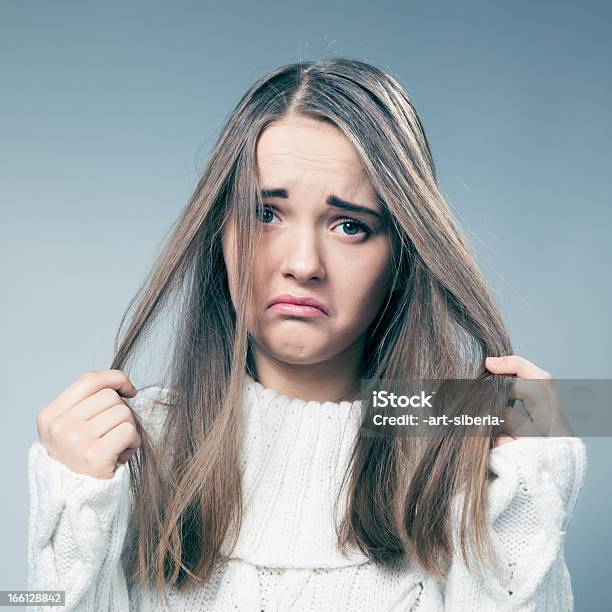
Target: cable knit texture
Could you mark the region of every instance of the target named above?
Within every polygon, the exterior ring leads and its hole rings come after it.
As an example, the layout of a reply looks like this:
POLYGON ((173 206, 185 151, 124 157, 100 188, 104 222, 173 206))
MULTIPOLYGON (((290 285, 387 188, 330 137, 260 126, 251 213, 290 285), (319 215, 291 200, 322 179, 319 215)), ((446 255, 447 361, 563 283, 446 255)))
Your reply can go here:
MULTIPOLYGON (((31 445, 28 458, 30 501, 28 553, 30 590, 66 590, 66 611, 116 612, 166 610, 185 612, 200 610, 227 611, 411 611, 424 612, 444 610, 485 612, 508 610, 560 612, 574 609, 570 579, 563 555, 563 541, 586 470, 586 451, 579 438, 524 438, 490 450, 490 467, 497 477, 488 486, 488 517, 498 563, 484 568, 475 561, 469 572, 457 550, 444 584, 422 573, 415 565, 402 559, 385 568, 370 561, 357 549, 346 557, 337 549, 335 526, 347 504, 345 494, 335 514, 334 505, 361 415, 359 402, 310 402, 281 395, 248 377, 245 389, 245 435, 241 450, 245 511, 236 547, 206 586, 184 595, 168 584, 169 609, 150 590, 126 584, 121 558, 131 507, 128 466, 120 465, 111 479, 103 480, 75 473, 51 457, 37 440, 31 445)), ((138 413, 155 440, 162 428, 165 408, 153 404, 153 399, 166 396, 168 390, 151 386, 126 402, 138 413)), ((55 610, 47 605, 29 610, 55 610)))

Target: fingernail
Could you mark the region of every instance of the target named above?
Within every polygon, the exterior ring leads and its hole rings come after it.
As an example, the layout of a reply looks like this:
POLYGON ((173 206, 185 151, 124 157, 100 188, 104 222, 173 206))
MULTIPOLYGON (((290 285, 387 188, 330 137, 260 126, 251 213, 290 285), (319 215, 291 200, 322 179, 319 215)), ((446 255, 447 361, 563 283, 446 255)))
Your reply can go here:
POLYGON ((490 356, 485 359, 490 360, 499 360, 500 358, 501 357, 496 357, 490 356))

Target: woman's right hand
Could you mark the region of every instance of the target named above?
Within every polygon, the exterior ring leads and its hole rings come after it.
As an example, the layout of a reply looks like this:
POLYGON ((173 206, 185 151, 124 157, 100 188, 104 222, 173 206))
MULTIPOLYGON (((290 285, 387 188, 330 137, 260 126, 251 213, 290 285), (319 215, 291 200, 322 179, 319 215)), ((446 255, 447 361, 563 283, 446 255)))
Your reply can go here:
POLYGON ((137 432, 131 409, 120 396, 134 397, 137 391, 125 374, 119 369, 85 372, 55 399, 41 410, 37 417, 37 427, 39 439, 51 458, 58 460, 72 471, 102 479, 112 479, 117 463, 125 463, 140 447, 141 439, 137 432))

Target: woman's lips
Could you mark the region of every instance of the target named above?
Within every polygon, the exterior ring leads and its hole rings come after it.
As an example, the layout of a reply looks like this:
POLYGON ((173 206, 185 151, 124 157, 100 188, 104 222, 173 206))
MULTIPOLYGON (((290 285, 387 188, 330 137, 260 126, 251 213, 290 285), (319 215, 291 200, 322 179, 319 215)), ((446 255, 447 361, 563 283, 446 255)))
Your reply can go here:
POLYGON ((270 309, 280 314, 304 317, 310 317, 325 316, 325 314, 318 308, 311 306, 301 305, 283 302, 279 302, 272 305, 270 309))

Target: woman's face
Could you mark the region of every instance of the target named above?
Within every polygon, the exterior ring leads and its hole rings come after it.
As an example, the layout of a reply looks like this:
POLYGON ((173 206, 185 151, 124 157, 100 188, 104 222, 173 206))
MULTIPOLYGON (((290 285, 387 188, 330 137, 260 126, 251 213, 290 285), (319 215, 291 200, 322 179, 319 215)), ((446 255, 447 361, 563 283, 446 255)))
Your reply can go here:
MULTIPOLYGON (((378 214, 382 213, 373 189, 349 140, 333 125, 301 116, 269 125, 259 136, 256 153, 260 190, 264 191, 281 190, 285 191, 262 196, 263 208, 259 216, 262 232, 254 265, 254 293, 249 314, 249 331, 255 340, 255 349, 263 350, 275 359, 292 364, 316 364, 335 358, 365 339, 365 332, 376 316, 387 294, 391 277, 391 250, 389 237, 378 214), (299 312, 286 305, 269 306, 281 294, 313 298, 324 306, 326 313, 315 309, 299 312), (368 209, 373 213, 349 211, 330 204, 332 196, 368 209)), ((236 276, 233 264, 233 224, 228 223, 223 236, 223 251, 232 299, 235 304, 236 276)))

